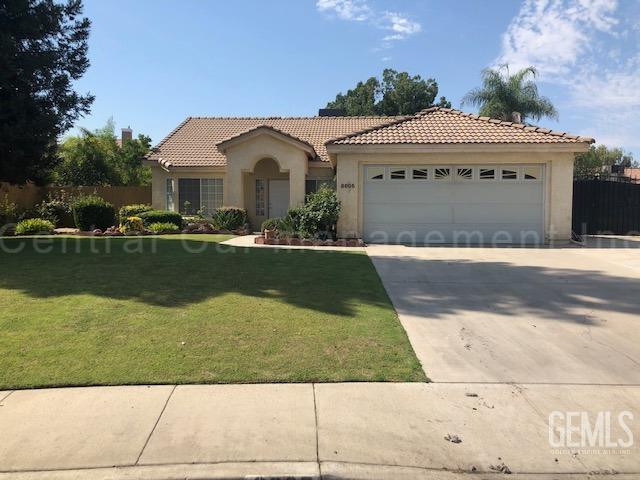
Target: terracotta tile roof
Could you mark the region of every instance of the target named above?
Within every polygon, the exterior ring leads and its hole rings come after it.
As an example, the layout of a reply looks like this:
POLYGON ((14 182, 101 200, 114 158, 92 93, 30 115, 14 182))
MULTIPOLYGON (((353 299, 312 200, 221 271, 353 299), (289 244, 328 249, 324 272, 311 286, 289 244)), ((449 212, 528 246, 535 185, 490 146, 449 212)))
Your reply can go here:
POLYGON ((312 146, 321 161, 328 161, 325 143, 330 139, 406 117, 235 117, 189 117, 155 147, 146 157, 150 160, 154 160, 167 167, 199 166, 204 167, 226 165, 226 156, 216 147, 220 143, 261 126, 267 126, 312 146))
POLYGON ((594 143, 592 138, 575 136, 543 128, 482 117, 447 108, 433 107, 422 111, 414 116, 389 122, 385 125, 368 127, 327 142, 328 144, 343 145, 378 144, 516 144, 594 143))
POLYGON ((313 153, 313 157, 314 159, 318 156, 312 144, 293 135, 280 129, 274 127, 266 124, 262 124, 255 127, 249 129, 222 141, 217 144, 220 149, 224 150, 222 147, 229 142, 231 142, 243 136, 257 131, 262 129, 271 131, 295 141, 300 143, 310 148, 313 153))

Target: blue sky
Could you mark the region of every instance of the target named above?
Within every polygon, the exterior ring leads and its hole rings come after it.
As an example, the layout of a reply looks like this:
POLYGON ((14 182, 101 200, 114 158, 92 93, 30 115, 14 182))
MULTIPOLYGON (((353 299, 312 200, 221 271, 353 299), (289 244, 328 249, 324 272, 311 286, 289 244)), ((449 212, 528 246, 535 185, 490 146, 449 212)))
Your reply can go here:
POLYGON ((85 0, 85 13, 92 21, 89 56, 92 65, 76 86, 97 96, 90 115, 78 121, 77 125, 92 129, 102 126, 112 116, 118 128, 130 125, 136 134, 142 132, 158 142, 187 116, 312 116, 338 93, 388 68, 437 79, 441 94, 449 98, 457 109, 465 92, 480 84, 481 69, 506 62, 513 68, 532 64, 540 70, 539 85, 542 93, 550 97, 560 112, 560 121, 544 120, 539 124, 558 130, 595 137, 598 141, 630 150, 640 158, 640 0, 613 0, 467 1, 281 0, 273 1, 135 0, 85 0))

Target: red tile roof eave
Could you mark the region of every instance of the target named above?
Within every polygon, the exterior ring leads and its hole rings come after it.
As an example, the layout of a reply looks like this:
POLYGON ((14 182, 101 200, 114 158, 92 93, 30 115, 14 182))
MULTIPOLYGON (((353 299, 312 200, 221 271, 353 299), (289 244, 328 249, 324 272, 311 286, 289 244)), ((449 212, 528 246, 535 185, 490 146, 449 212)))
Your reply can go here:
MULTIPOLYGON (((413 120, 433 112, 441 111, 446 113, 506 127, 516 128, 515 129, 538 133, 555 137, 563 137, 572 141, 567 143, 595 143, 595 139, 590 137, 586 137, 571 135, 565 132, 555 131, 545 128, 499 120, 467 113, 454 109, 438 107, 431 107, 417 113, 413 116, 409 116, 384 124, 367 128, 328 140, 325 144, 326 146, 330 145, 377 144, 383 144, 385 143, 365 142, 358 143, 347 141, 359 136, 413 120)), ((443 143, 514 143, 512 142, 440 142, 443 143)), ((545 142, 531 142, 523 142, 524 143, 545 143, 545 142)))

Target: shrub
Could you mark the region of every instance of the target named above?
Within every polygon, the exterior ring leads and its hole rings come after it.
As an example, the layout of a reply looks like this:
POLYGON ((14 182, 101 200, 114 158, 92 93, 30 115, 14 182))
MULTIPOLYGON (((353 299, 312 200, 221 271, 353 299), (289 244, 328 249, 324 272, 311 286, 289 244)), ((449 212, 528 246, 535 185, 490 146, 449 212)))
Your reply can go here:
POLYGON ((149 225, 148 229, 152 232, 157 234, 177 232, 181 229, 173 223, 161 222, 156 222, 149 225))
POLYGON ((247 213, 245 209, 237 207, 222 207, 217 209, 213 215, 212 221, 214 228, 222 230, 234 230, 244 226, 248 221, 247 213))
POLYGON ((129 217, 139 217, 141 213, 148 212, 154 209, 149 205, 143 204, 135 204, 131 205, 122 206, 119 210, 119 219, 125 219, 129 217))
POLYGON ((279 226, 281 219, 279 218, 269 218, 262 222, 261 227, 261 232, 263 232, 266 230, 277 230, 279 226))
POLYGON ((18 207, 14 202, 10 202, 8 198, 8 194, 5 194, 4 198, 2 202, 0 202, 0 228, 7 224, 15 223, 18 219, 18 207))
POLYGON ((55 227, 51 221, 45 219, 39 218, 30 218, 32 219, 21 220, 16 226, 15 231, 16 235, 29 235, 48 234, 52 234, 55 227))
POLYGON ((144 225, 143 221, 140 217, 134 216, 130 216, 132 217, 128 217, 121 221, 119 229, 123 234, 142 233, 144 230, 144 225))
POLYGON ((183 219, 181 214, 177 212, 162 210, 152 210, 142 213, 138 216, 143 220, 145 226, 151 225, 153 223, 171 223, 175 225, 179 228, 182 228, 183 223, 183 219))
POLYGON ((114 206, 97 195, 91 195, 78 198, 72 205, 73 214, 76 227, 82 231, 91 231, 95 229, 99 229, 104 230, 111 226, 115 223, 115 211, 114 206))
POLYGON ((335 238, 335 226, 338 220, 341 205, 334 190, 326 186, 322 186, 318 191, 307 196, 305 205, 299 208, 297 214, 299 214, 298 223, 298 228, 301 235, 305 238, 318 238, 322 239, 331 238, 335 238))
POLYGON ((278 238, 297 238, 301 236, 300 231, 300 220, 304 212, 304 207, 291 207, 283 218, 279 219, 277 226, 276 226, 278 238))
POLYGON ((43 201, 35 207, 37 218, 42 218, 48 220, 58 227, 72 225, 73 220, 71 214, 71 208, 67 201, 59 199, 52 199, 43 201))

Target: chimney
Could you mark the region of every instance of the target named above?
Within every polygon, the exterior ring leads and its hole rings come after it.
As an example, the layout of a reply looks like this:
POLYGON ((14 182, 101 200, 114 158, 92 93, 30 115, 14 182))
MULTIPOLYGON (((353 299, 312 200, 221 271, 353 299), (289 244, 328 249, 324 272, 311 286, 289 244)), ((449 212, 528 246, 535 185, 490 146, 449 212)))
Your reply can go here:
POLYGON ((323 117, 329 117, 344 116, 344 111, 343 109, 331 108, 321 108, 320 110, 319 108, 318 116, 323 117))
POLYGON ((512 117, 511 121, 514 123, 521 124, 522 122, 521 117, 521 113, 519 112, 514 112, 516 111, 512 112, 512 117))
POLYGON ((131 128, 127 127, 128 128, 122 128, 121 133, 121 142, 123 145, 125 141, 131 141, 133 138, 133 132, 131 128))

